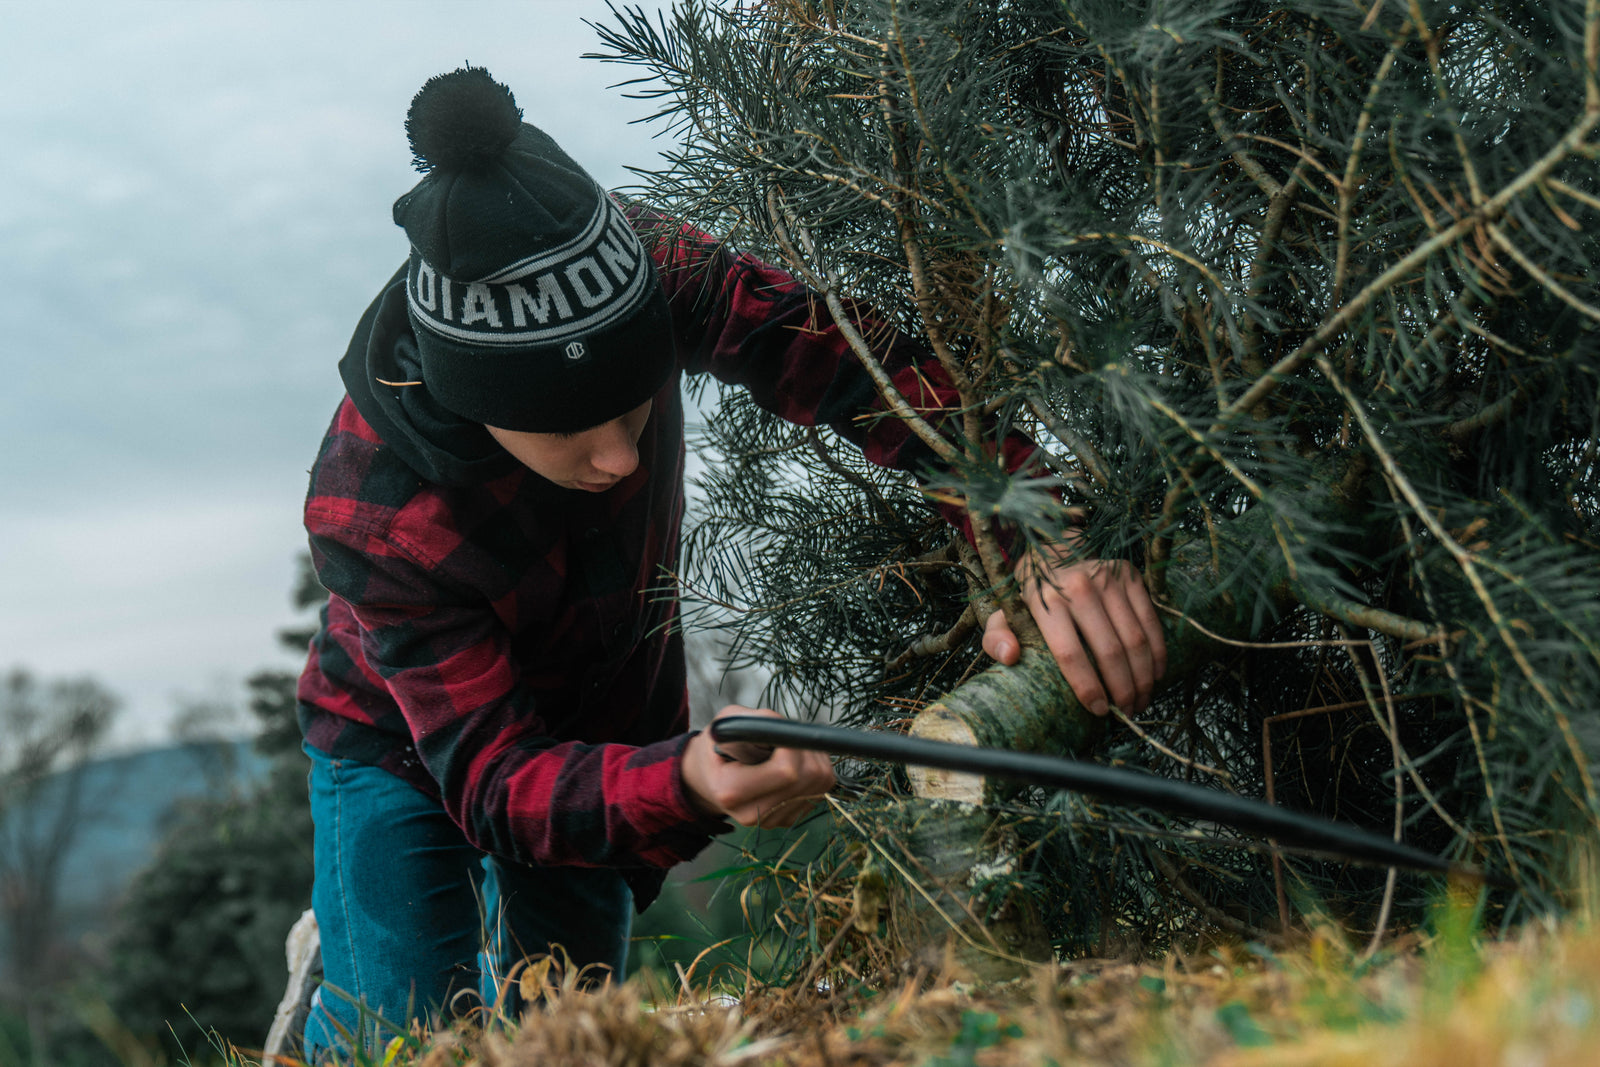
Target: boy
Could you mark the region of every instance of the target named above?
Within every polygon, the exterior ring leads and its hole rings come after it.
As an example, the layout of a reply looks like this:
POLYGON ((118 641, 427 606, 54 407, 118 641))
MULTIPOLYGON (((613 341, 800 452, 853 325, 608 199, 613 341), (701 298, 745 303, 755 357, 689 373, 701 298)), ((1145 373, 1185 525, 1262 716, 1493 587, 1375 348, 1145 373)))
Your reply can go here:
MULTIPOLYGON (((834 780, 825 756, 781 749, 754 767, 718 759, 705 735, 687 732, 685 669, 674 600, 650 594, 674 567, 683 505, 680 373, 710 371, 793 422, 828 422, 878 463, 913 471, 930 457, 892 417, 861 427, 878 396, 831 322, 815 319, 808 294, 785 274, 641 210, 622 211, 545 133, 523 122, 510 93, 477 67, 431 78, 412 103, 406 125, 423 179, 393 206, 411 255, 364 314, 339 369, 347 389, 313 470, 304 516, 319 576, 332 595, 298 690, 316 824, 314 900, 328 985, 396 1022, 480 987, 489 1000, 514 961, 559 943, 576 963, 623 969, 631 914, 655 896, 667 867, 692 857, 729 824, 790 826, 834 780)), ((1142 708, 1163 665, 1160 628, 1138 576, 1125 567, 1027 559, 1055 579, 1033 584, 1027 599, 1075 690, 1088 706, 1142 708)), ((354 1003, 320 993, 306 1029, 308 1061, 360 1028, 354 1003)), ((906 394, 929 409, 940 407, 937 369, 917 368, 922 352, 896 338, 881 357, 906 394)), ((997 613, 984 635, 989 654, 1014 662, 1018 643, 997 613)))

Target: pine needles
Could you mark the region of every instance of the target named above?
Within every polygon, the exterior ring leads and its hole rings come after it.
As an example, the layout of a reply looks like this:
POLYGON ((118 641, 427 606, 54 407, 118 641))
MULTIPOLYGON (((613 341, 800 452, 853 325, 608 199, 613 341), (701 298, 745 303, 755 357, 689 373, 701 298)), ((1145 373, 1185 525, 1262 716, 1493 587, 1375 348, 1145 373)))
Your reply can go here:
MULTIPOLYGON (((1111 730, 1094 754, 1381 829, 1510 875, 1519 889, 1494 899, 1492 914, 1506 924, 1564 905, 1573 849, 1600 829, 1600 294, 1592 266, 1600 260, 1600 3, 1105 2, 1024 0, 791 0, 723 9, 686 0, 658 24, 625 12, 602 30, 610 59, 633 65, 680 143, 665 169, 642 177, 650 200, 786 264, 834 303, 862 298, 923 342, 960 394, 960 408, 914 431, 936 435, 941 463, 923 479, 934 500, 965 511, 981 533, 972 556, 906 477, 872 468, 827 433, 789 427, 739 401, 723 402, 707 430, 707 501, 683 585, 734 627, 736 656, 769 667, 780 695, 860 724, 891 725, 980 665, 968 606, 1008 597, 1003 555, 1082 523, 1088 552, 1138 562, 1172 614, 1168 642, 1188 650, 1146 719, 1111 730), (1034 466, 1010 470, 996 459, 1012 430, 1044 446, 1034 466)), ((1422 916, 1427 884, 1317 859, 1274 859, 1177 837, 1155 845, 1106 830, 1040 830, 1030 857, 1041 883, 1071 887, 1046 912, 1057 943, 1081 950, 1112 928, 1123 942, 1156 946, 1222 920, 1272 933, 1314 901, 1362 932, 1422 916)), ((1136 817, 1042 797, 1018 830, 1026 837, 1063 803, 1110 824, 1136 817)))

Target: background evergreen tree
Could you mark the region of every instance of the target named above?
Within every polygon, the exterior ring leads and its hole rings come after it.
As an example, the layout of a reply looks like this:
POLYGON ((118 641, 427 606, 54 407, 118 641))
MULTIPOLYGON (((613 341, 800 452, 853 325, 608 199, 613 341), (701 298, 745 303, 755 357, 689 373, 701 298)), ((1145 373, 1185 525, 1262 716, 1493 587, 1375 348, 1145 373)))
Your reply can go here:
POLYGON ((84 826, 110 798, 105 790, 90 788, 90 766, 114 720, 118 700, 92 679, 57 680, 45 685, 19 667, 0 678, 0 951, 0 1061, 22 1065, 74 1064, 83 1045, 93 1043, 68 1008, 68 986, 85 962, 82 947, 67 935, 62 880, 67 859, 84 826))
MULTIPOLYGON (((1600 724, 1600 396, 1599 187, 1600 3, 1585 2, 968 0, 781 0, 728 7, 682 0, 660 20, 623 9, 603 28, 607 58, 631 64, 679 144, 662 170, 642 175, 644 198, 795 271, 835 320, 858 298, 925 343, 961 396, 958 407, 924 423, 885 388, 888 405, 940 459, 923 484, 865 465, 829 431, 789 427, 730 393, 705 432, 724 460, 706 479, 708 503, 689 544, 688 594, 734 632, 735 659, 771 668, 776 699, 864 725, 894 726, 982 666, 970 604, 1015 606, 1003 556, 1081 525, 1087 553, 1139 563, 1163 608, 1172 657, 1164 694, 1138 724, 1118 718, 1101 734, 1068 696, 1043 713, 1032 692, 972 730, 988 743, 1019 743, 1042 722, 1064 723, 1055 739, 1095 756, 1359 823, 1500 870, 1518 886, 1492 901, 1503 922, 1561 905, 1575 852, 1595 845, 1600 724), (995 460, 999 436, 1015 428, 1043 446, 1039 463, 1011 473, 995 460), (981 531, 975 554, 929 508, 929 498, 962 505, 981 531)), ((1419 915, 1434 882, 1307 856, 1277 861, 1153 817, 1070 798, 991 794, 1021 835, 1019 880, 1037 889, 1058 945, 1102 951, 1210 927, 1258 936, 1310 899, 1365 930, 1419 915)), ((871 336, 854 346, 874 368, 871 336)))
MULTIPOLYGON (((193 1061, 204 1062, 212 1048, 209 1032, 215 1030, 240 1047, 260 1047, 286 983, 284 941, 290 927, 310 903, 313 839, 306 780, 308 764, 300 748, 295 706, 296 671, 264 670, 248 678, 249 708, 259 727, 254 747, 272 762, 266 780, 248 791, 186 804, 176 811, 156 856, 134 884, 120 912, 103 994, 119 1026, 148 1046, 170 1050, 174 1037, 193 1061)), ((309 556, 301 556, 292 602, 298 612, 318 607, 327 597, 311 569, 309 556)), ((303 654, 315 627, 310 626, 283 630, 278 637, 287 651, 303 654)))

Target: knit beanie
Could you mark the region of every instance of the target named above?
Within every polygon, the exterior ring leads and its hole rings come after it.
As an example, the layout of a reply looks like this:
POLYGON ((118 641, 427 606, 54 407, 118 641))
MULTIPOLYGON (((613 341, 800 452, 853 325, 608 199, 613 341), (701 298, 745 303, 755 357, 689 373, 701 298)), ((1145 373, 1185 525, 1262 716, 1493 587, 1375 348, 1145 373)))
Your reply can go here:
POLYGON ((674 364, 669 312, 651 260, 613 199, 543 131, 525 122, 511 92, 479 67, 469 66, 428 79, 411 103, 405 126, 421 181, 394 204, 393 217, 412 245, 406 279, 407 309, 416 337, 422 384, 441 406, 466 419, 508 430, 573 433, 607 422, 642 404, 665 384, 674 364))

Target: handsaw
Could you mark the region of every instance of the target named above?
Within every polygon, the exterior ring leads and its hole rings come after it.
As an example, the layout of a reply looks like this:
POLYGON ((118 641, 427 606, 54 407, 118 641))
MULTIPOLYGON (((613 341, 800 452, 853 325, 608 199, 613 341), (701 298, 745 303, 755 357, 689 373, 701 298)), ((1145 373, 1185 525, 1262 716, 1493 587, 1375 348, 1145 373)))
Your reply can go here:
POLYGON ((745 764, 763 763, 777 746, 863 759, 872 759, 1007 779, 1049 788, 1072 790, 1107 801, 1144 806, 1173 815, 1207 820, 1272 839, 1280 847, 1301 849, 1368 864, 1437 873, 1505 888, 1513 886, 1496 874, 1428 852, 1353 825, 1281 808, 1264 802, 1138 771, 1056 756, 1020 752, 761 716, 729 716, 713 720, 708 729, 718 756, 745 764))

